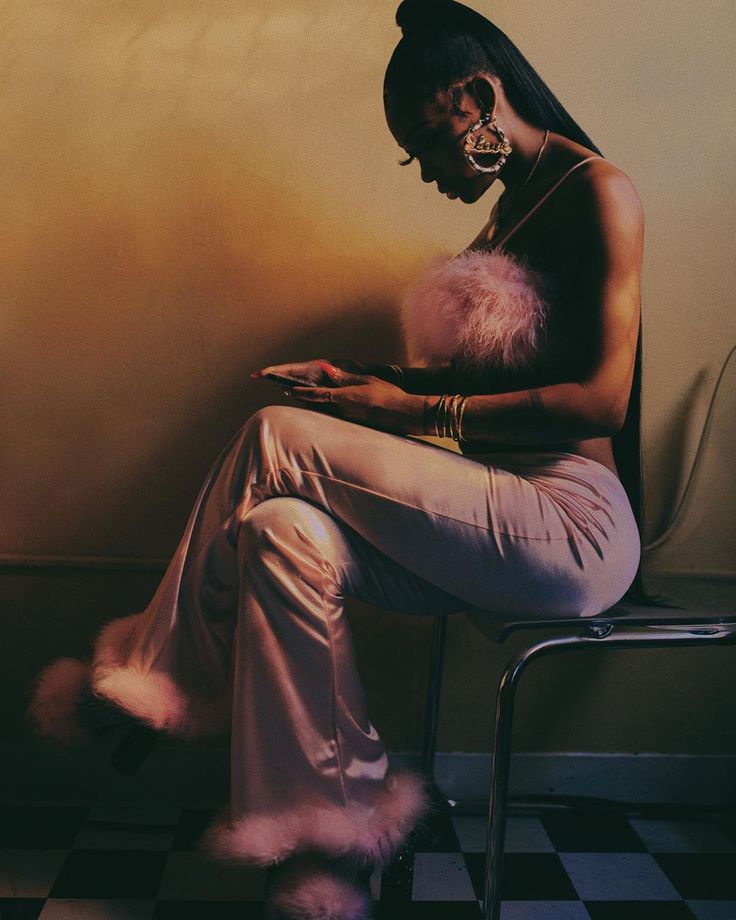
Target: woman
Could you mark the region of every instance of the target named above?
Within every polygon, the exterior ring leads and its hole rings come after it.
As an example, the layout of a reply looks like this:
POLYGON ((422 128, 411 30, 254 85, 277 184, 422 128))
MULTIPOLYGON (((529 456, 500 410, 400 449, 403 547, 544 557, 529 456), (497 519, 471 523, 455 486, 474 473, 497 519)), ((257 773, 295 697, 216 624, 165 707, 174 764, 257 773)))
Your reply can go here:
POLYGON ((430 272, 415 292, 405 322, 412 349, 436 360, 429 367, 381 367, 324 359, 264 368, 252 375, 294 377, 293 406, 270 406, 254 414, 223 449, 201 488, 183 538, 150 604, 144 612, 110 622, 97 638, 91 663, 63 660, 48 667, 38 681, 30 713, 45 734, 69 740, 82 739, 90 700, 100 700, 161 731, 192 739, 231 731, 231 802, 202 841, 215 857, 269 866, 268 917, 368 917, 370 871, 387 864, 411 830, 430 812, 428 793, 418 774, 391 770, 381 740, 369 720, 344 609, 347 595, 396 611, 433 615, 482 606, 492 615, 591 616, 616 603, 639 577, 638 484, 639 287, 644 219, 631 180, 603 158, 511 42, 487 20, 456 2, 405 2, 396 14, 404 33, 387 67, 385 86, 386 121, 398 144, 420 165, 422 179, 453 199, 473 203, 497 181, 505 187, 490 220, 461 257, 430 272), (429 433, 454 436, 465 456, 409 436, 429 433))

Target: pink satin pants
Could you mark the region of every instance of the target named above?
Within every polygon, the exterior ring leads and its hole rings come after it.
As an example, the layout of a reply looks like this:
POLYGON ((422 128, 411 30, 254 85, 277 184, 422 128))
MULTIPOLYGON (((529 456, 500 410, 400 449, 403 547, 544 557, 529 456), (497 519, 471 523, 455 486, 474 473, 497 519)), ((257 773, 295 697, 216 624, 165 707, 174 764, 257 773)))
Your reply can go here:
MULTIPOLYGON (((350 849, 349 835, 362 833, 355 823, 311 831, 316 815, 328 821, 353 806, 378 802, 390 772, 385 748, 369 718, 344 605, 348 595, 393 611, 424 615, 449 614, 478 605, 501 617, 595 615, 621 598, 635 576, 640 550, 637 527, 621 482, 601 464, 563 452, 497 453, 491 465, 414 438, 379 431, 302 407, 270 406, 253 414, 219 454, 199 492, 183 538, 147 610, 109 625, 99 640, 93 665, 97 690, 164 728, 189 736, 205 734, 220 720, 231 729, 231 801, 226 815, 209 837, 214 849, 259 864, 312 844, 329 851, 350 849), (125 685, 126 676, 141 681, 135 705, 125 685)), ((404 820, 401 803, 381 821, 404 820)))

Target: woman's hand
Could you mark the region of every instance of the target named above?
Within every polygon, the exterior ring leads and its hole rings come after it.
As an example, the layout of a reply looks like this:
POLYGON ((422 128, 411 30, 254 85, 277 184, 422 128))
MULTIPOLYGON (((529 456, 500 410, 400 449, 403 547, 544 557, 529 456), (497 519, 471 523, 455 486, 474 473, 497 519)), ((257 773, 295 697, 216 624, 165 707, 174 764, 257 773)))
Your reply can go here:
POLYGON ((251 378, 260 378, 265 377, 269 374, 274 374, 285 377, 295 378, 300 381, 304 381, 305 386, 328 386, 333 385, 326 369, 334 366, 328 359, 319 358, 310 361, 267 366, 250 374, 251 378))
POLYGON ((325 365, 325 373, 329 375, 330 383, 322 386, 292 386, 290 391, 294 398, 307 407, 386 431, 405 434, 422 434, 422 398, 405 392, 397 386, 373 375, 351 373, 333 365, 325 365))

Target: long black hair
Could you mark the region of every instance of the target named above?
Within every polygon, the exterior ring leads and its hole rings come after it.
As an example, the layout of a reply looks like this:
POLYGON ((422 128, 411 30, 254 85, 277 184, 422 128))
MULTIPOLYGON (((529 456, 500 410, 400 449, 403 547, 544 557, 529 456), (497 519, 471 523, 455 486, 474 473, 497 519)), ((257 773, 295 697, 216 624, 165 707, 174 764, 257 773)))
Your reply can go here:
MULTIPOLYGON (((384 82, 384 102, 388 110, 396 100, 410 101, 419 105, 433 100, 438 92, 446 91, 482 72, 497 76, 502 83, 506 97, 516 113, 529 123, 562 135, 603 156, 599 149, 562 105, 536 71, 506 34, 484 16, 453 0, 403 0, 396 13, 396 21, 403 33, 387 65, 384 82)), ((643 511, 641 445, 642 326, 640 321, 633 378, 626 418, 621 430, 611 438, 614 458, 636 520, 640 536, 643 530, 643 511)), ((644 587, 640 560, 635 577, 624 599, 640 603, 657 603, 658 599, 647 594, 644 587)))

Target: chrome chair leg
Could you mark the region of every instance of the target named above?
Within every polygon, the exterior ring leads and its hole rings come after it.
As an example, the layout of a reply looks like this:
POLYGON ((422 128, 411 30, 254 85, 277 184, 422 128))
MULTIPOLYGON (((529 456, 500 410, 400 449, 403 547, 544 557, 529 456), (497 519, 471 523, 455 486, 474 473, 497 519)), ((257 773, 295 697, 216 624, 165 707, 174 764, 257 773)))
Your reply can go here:
POLYGON ((486 838, 485 870, 482 916, 484 920, 499 920, 501 905, 501 889, 511 756, 515 693, 522 671, 539 647, 531 650, 525 650, 511 659, 503 673, 499 683, 496 705, 494 731, 492 742, 492 765, 486 838))
POLYGON ((590 643, 589 638, 576 636, 559 639, 546 639, 524 648, 510 659, 501 677, 498 687, 492 743, 492 765, 487 824, 482 916, 483 920, 500 920, 502 875, 512 746, 514 701, 521 675, 526 667, 532 660, 542 656, 571 650, 590 643))
POLYGON ((421 765, 423 774, 433 782, 434 778, 434 766, 441 692, 442 684, 442 674, 447 624, 447 615, 436 615, 434 619, 430 657, 430 662, 425 705, 425 725, 421 765))

